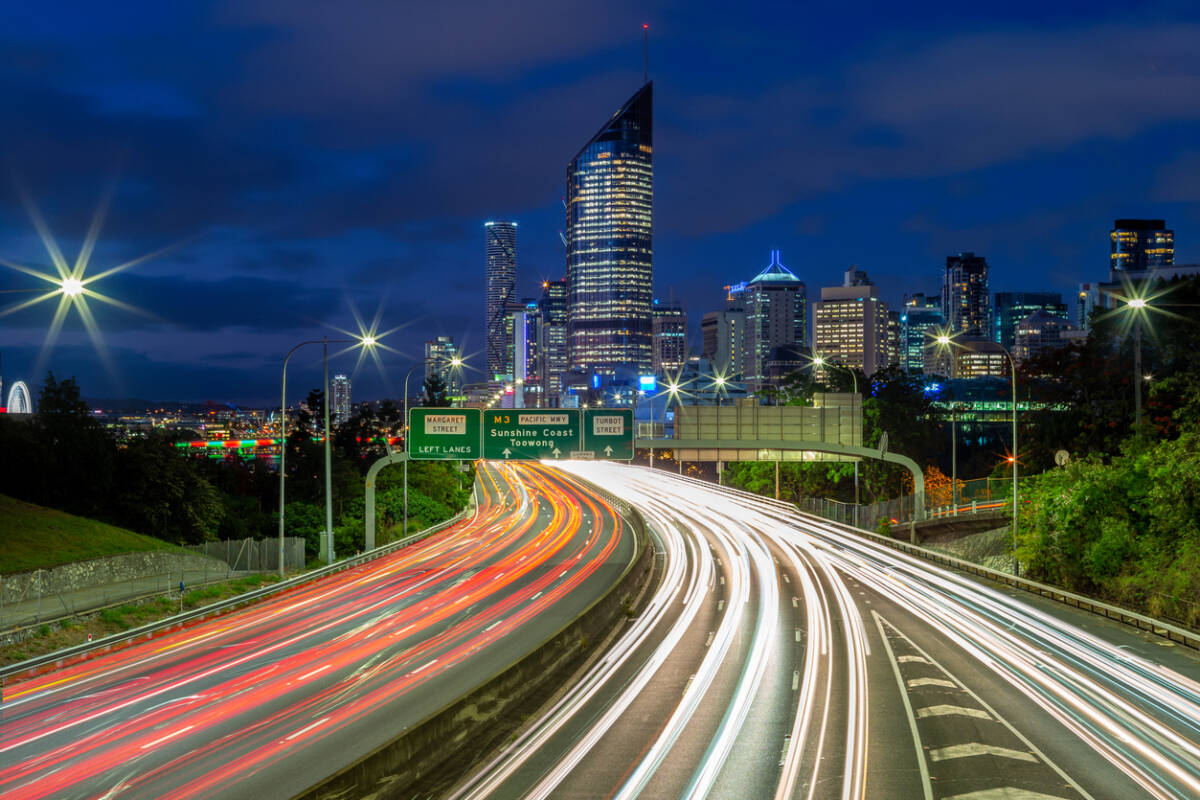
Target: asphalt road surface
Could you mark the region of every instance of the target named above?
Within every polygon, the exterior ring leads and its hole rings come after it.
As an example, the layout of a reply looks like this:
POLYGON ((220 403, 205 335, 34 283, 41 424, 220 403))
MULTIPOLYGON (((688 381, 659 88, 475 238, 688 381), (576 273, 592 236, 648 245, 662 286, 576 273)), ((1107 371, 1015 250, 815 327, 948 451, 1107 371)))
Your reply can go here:
POLYGON ((762 499, 648 469, 601 463, 559 464, 638 506, 648 521, 660 552, 657 587, 648 605, 570 690, 545 707, 523 734, 455 789, 454 798, 807 798, 951 800, 1060 800, 1200 797, 1200 663, 1195 654, 1082 612, 1003 590, 871 543, 847 529, 762 499))
POLYGON ((293 589, 242 610, 95 657, 72 666, 4 686, 0 744, 0 796, 7 798, 139 798, 290 797, 386 742, 515 661, 576 616, 617 580, 636 551, 631 528, 606 502, 561 474, 536 465, 481 467, 476 516, 436 536, 369 563, 293 589))

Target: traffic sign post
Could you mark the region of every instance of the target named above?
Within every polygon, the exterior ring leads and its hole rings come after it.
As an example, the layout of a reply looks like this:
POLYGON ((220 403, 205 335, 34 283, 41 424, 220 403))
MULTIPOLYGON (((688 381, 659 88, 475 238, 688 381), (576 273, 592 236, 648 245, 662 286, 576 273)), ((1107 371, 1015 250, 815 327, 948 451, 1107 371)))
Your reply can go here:
POLYGON ((410 408, 408 457, 413 460, 474 460, 481 458, 481 414, 480 409, 410 408))
POLYGON ((583 450, 593 453, 598 458, 629 461, 634 458, 633 413, 632 409, 588 409, 583 412, 583 450))
POLYGON ((576 409, 506 409, 485 411, 483 426, 483 458, 491 460, 525 460, 570 458, 572 453, 580 448, 580 412, 576 409))

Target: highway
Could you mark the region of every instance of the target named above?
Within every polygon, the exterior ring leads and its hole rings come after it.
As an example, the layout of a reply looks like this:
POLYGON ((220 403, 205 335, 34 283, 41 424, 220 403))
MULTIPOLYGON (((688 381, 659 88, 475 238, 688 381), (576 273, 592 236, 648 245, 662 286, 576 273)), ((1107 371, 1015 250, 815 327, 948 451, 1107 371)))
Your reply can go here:
POLYGON ((271 597, 247 608, 3 687, 0 795, 9 800, 32 798, 144 798, 289 797, 311 786, 340 767, 378 747, 520 658, 574 617, 615 582, 635 554, 635 541, 629 525, 604 501, 562 474, 537 466, 481 465, 476 516, 438 535, 368 563, 271 597))
POLYGON ((842 528, 761 499, 644 468, 577 462, 558 464, 638 506, 661 549, 660 580, 648 604, 574 686, 536 716, 523 734, 456 787, 454 798, 879 798, 982 800, 1200 798, 1200 659, 1076 610, 1021 598, 875 544, 842 528))

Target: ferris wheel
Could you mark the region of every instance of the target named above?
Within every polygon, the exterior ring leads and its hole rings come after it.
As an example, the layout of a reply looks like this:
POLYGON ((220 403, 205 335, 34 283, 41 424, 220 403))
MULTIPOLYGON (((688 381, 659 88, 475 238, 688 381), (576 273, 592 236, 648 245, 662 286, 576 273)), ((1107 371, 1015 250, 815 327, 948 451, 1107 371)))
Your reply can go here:
POLYGON ((29 390, 25 382, 21 381, 16 381, 11 387, 8 395, 7 412, 11 414, 29 414, 33 413, 33 408, 29 390))

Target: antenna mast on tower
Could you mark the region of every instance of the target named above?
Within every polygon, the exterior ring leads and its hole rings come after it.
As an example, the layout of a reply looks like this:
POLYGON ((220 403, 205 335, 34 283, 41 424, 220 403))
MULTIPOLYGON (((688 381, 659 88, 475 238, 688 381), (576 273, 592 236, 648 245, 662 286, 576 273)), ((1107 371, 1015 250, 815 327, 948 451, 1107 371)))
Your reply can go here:
POLYGON ((644 84, 649 82, 648 81, 648 24, 643 22, 644 46, 644 84))

